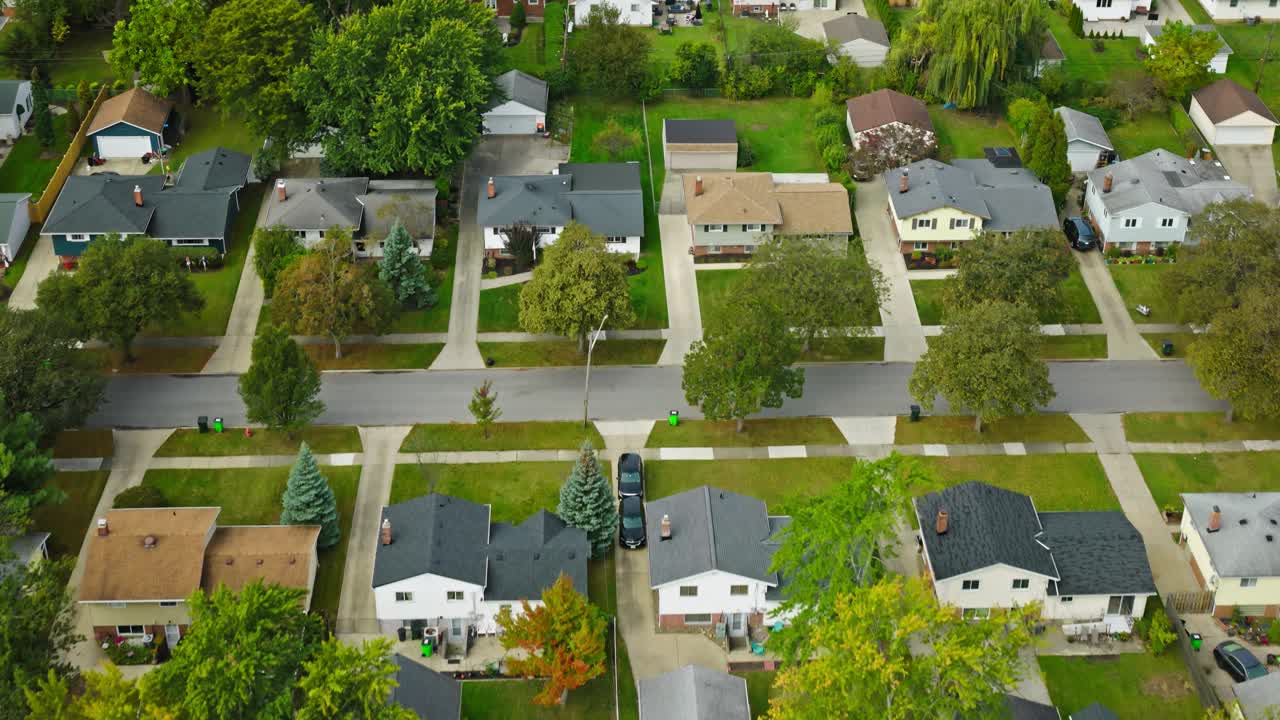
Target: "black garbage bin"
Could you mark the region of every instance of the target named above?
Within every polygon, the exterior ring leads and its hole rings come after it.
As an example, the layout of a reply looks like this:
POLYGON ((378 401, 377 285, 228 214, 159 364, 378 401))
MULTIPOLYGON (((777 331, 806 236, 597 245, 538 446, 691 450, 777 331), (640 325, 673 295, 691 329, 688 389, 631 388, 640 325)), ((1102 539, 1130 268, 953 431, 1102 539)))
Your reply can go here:
POLYGON ((208 416, 198 416, 197 422, 198 426, 198 433, 209 433, 209 421, 208 416))
POLYGON ((1162 342, 1161 347, 1162 354, 1167 357, 1173 356, 1174 351, 1174 345, 1172 341, 1168 339, 1164 339, 1162 342))
POLYGON ((910 422, 919 422, 921 418, 921 407, 917 404, 911 404, 910 407, 910 422))
POLYGON ((408 640, 409 628, 402 626, 397 629, 398 640, 402 642, 408 640))

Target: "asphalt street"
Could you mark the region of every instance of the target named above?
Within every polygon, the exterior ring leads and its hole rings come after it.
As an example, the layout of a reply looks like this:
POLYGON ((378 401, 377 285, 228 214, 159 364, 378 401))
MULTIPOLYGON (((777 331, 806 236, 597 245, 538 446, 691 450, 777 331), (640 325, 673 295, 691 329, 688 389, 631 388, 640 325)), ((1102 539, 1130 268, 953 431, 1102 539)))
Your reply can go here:
MULTIPOLYGON (((584 371, 581 367, 516 370, 485 370, 324 373, 322 396, 328 410, 317 421, 322 424, 395 425, 423 422, 472 421, 467 409, 473 387, 492 378, 505 421, 581 419, 584 371)), ((1226 406, 1206 395, 1184 363, 1163 361, 1050 362, 1051 378, 1059 394, 1046 411, 1100 413, 1129 411, 1215 411, 1226 406)), ((197 416, 222 417, 230 425, 246 423, 235 375, 120 376, 108 382, 107 401, 87 424, 131 428, 194 426, 197 416)), ((906 387, 912 363, 881 363, 807 366, 804 396, 762 416, 864 416, 905 414, 911 402, 906 387)), ((597 367, 592 371, 591 416, 593 420, 659 419, 676 409, 684 416, 699 417, 697 410, 686 405, 681 387, 682 367, 597 367)), ((948 411, 942 402, 934 412, 948 411)))

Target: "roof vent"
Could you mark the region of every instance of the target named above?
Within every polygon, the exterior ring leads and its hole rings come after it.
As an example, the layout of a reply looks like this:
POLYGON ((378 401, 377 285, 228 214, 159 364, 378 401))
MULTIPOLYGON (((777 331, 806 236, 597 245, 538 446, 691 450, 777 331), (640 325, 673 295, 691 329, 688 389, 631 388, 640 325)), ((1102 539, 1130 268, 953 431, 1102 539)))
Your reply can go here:
POLYGON ((157 544, 157 538, 152 535, 148 535, 143 538, 142 544, 144 548, 149 550, 155 548, 157 544))
POLYGON ((262 558, 258 558, 256 561, 256 565, 260 566, 264 564, 264 560, 262 558))
POLYGON ((1248 524, 1248 522, 1247 518, 1243 518, 1239 520, 1239 525, 1244 526, 1248 524))
POLYGON ((1271 534, 1267 534, 1266 533, 1265 538, 1267 542, 1272 542, 1274 538, 1275 537, 1271 534))
POLYGON ((1277 520, 1273 518, 1274 519, 1270 519, 1270 524, 1275 525, 1280 524, 1280 523, 1277 523, 1277 520))
POLYGON ((540 559, 540 553, 534 553, 533 559, 536 560, 540 559))
POLYGON ((229 557, 225 559, 224 563, 229 566, 234 564, 234 559, 230 557, 229 557))
POLYGON ((498 551, 495 555, 495 559, 499 561, 500 561, 505 559, 504 552, 500 551, 498 551))

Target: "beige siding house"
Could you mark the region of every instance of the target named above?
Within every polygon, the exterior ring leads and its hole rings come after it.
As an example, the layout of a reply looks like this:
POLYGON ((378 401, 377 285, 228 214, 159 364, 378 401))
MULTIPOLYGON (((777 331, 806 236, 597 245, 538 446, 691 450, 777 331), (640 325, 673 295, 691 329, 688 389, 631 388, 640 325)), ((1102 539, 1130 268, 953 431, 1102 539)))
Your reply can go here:
POLYGON ((1229 618, 1237 607, 1244 616, 1280 618, 1280 524, 1280 492, 1259 492, 1255 493, 1227 493, 1183 494, 1184 509, 1180 529, 1182 542, 1187 550, 1194 575, 1202 588, 1214 593, 1214 615, 1229 618))
POLYGON ((758 245, 776 236, 796 236, 830 240, 842 248, 854 231, 847 190, 841 184, 830 182, 825 174, 708 173, 684 175, 686 214, 692 231, 694 257, 739 256, 752 254, 758 245))

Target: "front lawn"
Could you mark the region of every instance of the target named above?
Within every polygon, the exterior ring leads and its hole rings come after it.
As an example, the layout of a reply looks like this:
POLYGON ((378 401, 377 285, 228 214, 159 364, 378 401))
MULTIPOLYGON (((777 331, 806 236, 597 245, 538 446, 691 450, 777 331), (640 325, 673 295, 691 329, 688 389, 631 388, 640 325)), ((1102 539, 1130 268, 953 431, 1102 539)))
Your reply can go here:
MULTIPOLYGON (((480 353, 486 360, 493 359, 493 366, 502 367, 578 366, 586 363, 586 353, 579 353, 577 341, 572 340, 557 341, 478 343, 480 353)), ((657 362, 665 345, 666 340, 606 340, 598 343, 592 354, 592 365, 651 365, 657 362)))
POLYGON ((1041 357, 1048 360, 1101 359, 1106 359, 1108 354, 1108 340, 1106 335, 1068 335, 1064 336, 1044 336, 1042 347, 1041 357))
MULTIPOLYGON (((482 504, 489 504, 492 509, 492 521, 518 524, 540 509, 554 512, 558 506, 560 489, 572 469, 573 462, 508 462, 502 463, 448 464, 404 464, 395 466, 389 502, 394 504, 434 492, 482 504)), ((608 477, 609 464, 601 463, 608 477)))
POLYGON ((814 339, 810 351, 801 353, 799 363, 850 362, 880 362, 884 360, 885 339, 881 337, 852 337, 846 338, 814 339))
POLYGON ((590 441, 595 448, 602 449, 605 443, 593 424, 584 429, 579 422, 502 422, 491 425, 487 439, 479 425, 462 423, 423 424, 415 425, 400 448, 402 452, 542 450, 579 449, 584 441, 590 441))
POLYGON ((42 531, 52 533, 47 547, 52 558, 73 557, 78 555, 108 479, 110 472, 104 470, 88 472, 58 472, 47 485, 64 493, 67 498, 61 503, 49 503, 36 507, 31 514, 31 531, 42 531))
POLYGON ((481 289, 478 316, 478 332, 521 332, 519 320, 520 296, 524 283, 482 290, 481 289))
POLYGON ((1199 337, 1194 333, 1164 333, 1162 334, 1144 334, 1143 338, 1160 357, 1165 357, 1163 353, 1163 341, 1168 340, 1173 343, 1173 352, 1170 358, 1186 358, 1189 346, 1199 337))
POLYGON ((1088 437, 1068 414, 1038 414, 1029 416, 1008 418, 985 424, 982 433, 974 433, 972 416, 951 416, 941 415, 925 416, 920 422, 911 422, 908 417, 898 417, 894 441, 896 445, 930 444, 970 444, 1020 442, 1089 442, 1088 437))
MULTIPOLYGON (((1242 23, 1220 24, 1216 29, 1234 52, 1228 60, 1227 76, 1235 80, 1246 88, 1253 89, 1259 70, 1258 59, 1270 50, 1274 61, 1276 48, 1269 46, 1269 37, 1274 25, 1263 24, 1254 26, 1249 26, 1242 23)), ((1264 72, 1261 83, 1257 91, 1259 96, 1268 107, 1273 108, 1280 106, 1280 78, 1275 71, 1274 65, 1268 65, 1271 69, 1264 72)))
MULTIPOLYGON (((937 481, 914 489, 912 494, 917 496, 969 481, 978 481, 1028 495, 1032 498, 1038 511, 1121 510, 1120 505, 1113 492, 1104 470, 1096 455, 1055 454, 1051 455, 939 457, 920 458, 920 462, 936 473, 937 481)), ((910 523, 916 527, 914 512, 908 512, 910 523)))
POLYGON ((443 343, 419 344, 342 344, 343 358, 335 358, 331 343, 316 345, 306 345, 302 348, 320 370, 340 370, 359 369, 376 370, 399 369, 427 369, 443 348, 443 343))
POLYGON ((135 346, 133 349, 134 361, 125 363, 122 355, 113 350, 102 348, 80 350, 79 352, 95 359, 104 374, 187 374, 200 373, 215 351, 214 347, 175 347, 135 346))
POLYGON ((736 422, 715 422, 703 420, 683 420, 675 428, 666 423, 656 423, 648 438, 647 447, 753 447, 799 445, 844 445, 847 441, 832 420, 825 418, 812 418, 748 419, 742 432, 736 432, 736 422))
POLYGON ((1280 419, 1265 419, 1253 422, 1239 419, 1226 423, 1224 413, 1127 413, 1122 417, 1128 442, 1202 442, 1244 440, 1280 440, 1280 419))
POLYGON ((1153 717, 1168 720, 1199 720, 1203 712, 1179 653, 1171 648, 1160 656, 1138 653, 1107 656, 1072 657, 1066 656, 1038 656, 1038 661, 1052 700, 1065 718, 1096 702, 1103 704, 1122 720, 1146 720, 1153 717))
MULTIPOLYGON (((1061 303, 1041 314, 1039 319, 1042 324, 1101 324, 1100 315, 1078 269, 1073 268, 1070 274, 1059 283, 1061 303)), ((922 325, 944 325, 945 313, 943 299, 945 288, 950 279, 912 280, 911 287, 922 325)))
POLYGON ((55 436, 52 449, 54 458, 110 458, 113 454, 114 446, 113 431, 109 429, 101 430, 65 430, 60 432, 55 436))
POLYGON ((420 333, 447 332, 449 323, 455 262, 458 240, 458 225, 437 225, 436 243, 447 243, 443 252, 448 256, 448 267, 442 271, 437 271, 432 267, 428 267, 428 276, 436 293, 437 301, 435 305, 421 310, 401 310, 392 321, 389 332, 394 333, 420 333))
POLYGON ((991 114, 982 114, 966 111, 945 109, 940 105, 929 106, 929 112, 935 131, 940 157, 945 160, 961 158, 984 158, 983 147, 1016 147, 1017 143, 1010 128, 1002 116, 991 114))
POLYGON ((845 457, 819 457, 758 460, 653 460, 646 462, 646 496, 650 501, 706 485, 754 497, 767 503, 770 514, 786 514, 789 501, 802 496, 810 496, 822 493, 850 475, 853 459, 845 457))
MULTIPOLYGON (((701 316, 704 326, 708 324, 715 308, 722 305, 732 305, 741 293, 739 285, 744 280, 746 269, 704 269, 695 272, 701 316)), ((859 325, 868 327, 879 325, 881 321, 878 309, 857 320, 859 325)), ((850 252, 862 252, 860 245, 854 244, 849 247, 850 252)))
POLYGON ((34 132, 25 133, 15 143, 0 168, 0 193, 32 193, 32 203, 40 198, 68 148, 71 140, 67 125, 69 116, 64 114, 52 117, 55 135, 55 144, 47 149, 42 146, 34 132))
POLYGON ((1109 265, 1108 269, 1131 318, 1137 324, 1176 322, 1165 303, 1162 296, 1161 281, 1171 264, 1153 264, 1109 265), (1148 317, 1140 314, 1135 309, 1140 303, 1150 307, 1151 313, 1148 317))
POLYGON ((301 442, 307 442, 312 451, 320 454, 361 452, 362 446, 357 429, 352 426, 311 426, 298 431, 292 439, 283 431, 257 428, 252 431, 252 437, 246 438, 242 428, 227 428, 221 433, 212 432, 200 433, 198 429, 184 428, 175 430, 156 453, 156 457, 188 457, 254 455, 292 455, 298 452, 301 442))
POLYGON ((1182 507, 1180 493, 1280 491, 1280 452, 1239 452, 1232 453, 1170 454, 1138 454, 1134 456, 1158 507, 1182 507))
MULTIPOLYGON (((278 525, 281 509, 280 501, 288 478, 289 467, 272 467, 227 470, 149 470, 144 477, 143 484, 157 488, 171 505, 177 507, 221 507, 218 525, 278 525)), ((320 611, 330 618, 336 617, 354 508, 361 467, 321 467, 336 498, 342 537, 335 547, 320 551, 311 606, 312 611, 320 611)))

